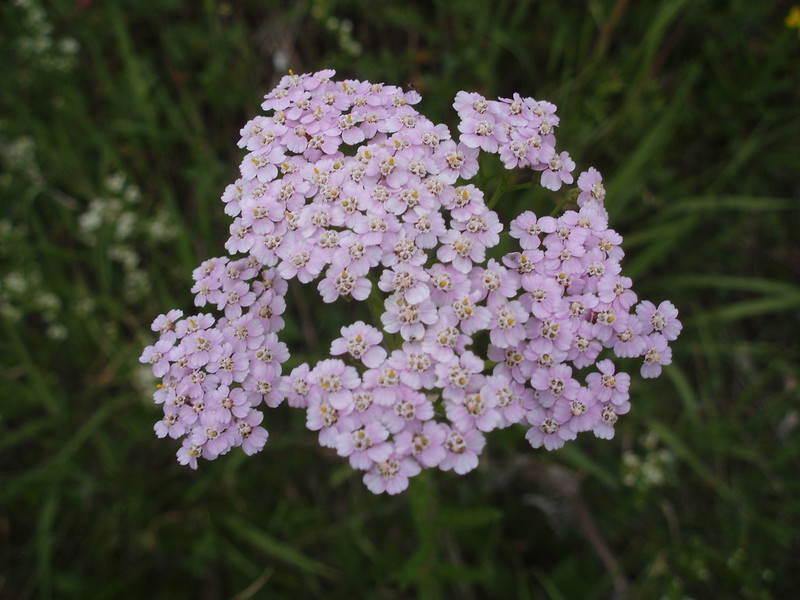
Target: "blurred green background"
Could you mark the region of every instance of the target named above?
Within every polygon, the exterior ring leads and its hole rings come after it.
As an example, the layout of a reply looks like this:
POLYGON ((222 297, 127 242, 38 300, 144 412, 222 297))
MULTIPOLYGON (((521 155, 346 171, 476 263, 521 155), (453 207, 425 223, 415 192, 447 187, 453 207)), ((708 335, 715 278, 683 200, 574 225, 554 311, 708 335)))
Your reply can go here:
MULTIPOLYGON (((798 409, 800 345, 800 35, 785 22, 793 3, 743 0, 581 1, 472 0, 423 2, 200 0, 4 0, 0 5, 0 326, 0 598, 34 598, 366 598, 409 599, 791 598, 800 584, 800 413, 798 409), (205 258, 222 254, 228 223, 218 197, 238 173, 238 131, 286 69, 306 72, 331 67, 343 76, 417 87, 424 99, 419 108, 432 119, 453 125, 452 98, 462 88, 494 97, 519 93, 559 104, 560 142, 582 169, 596 165, 608 181, 611 225, 625 236, 626 269, 642 298, 674 301, 686 325, 671 366, 659 380, 633 379, 633 407, 609 443, 586 436, 554 454, 530 449, 521 430, 492 433, 480 469, 464 477, 441 473, 415 479, 403 497, 373 496, 339 457, 318 447, 300 412, 283 407, 268 414, 271 439, 263 452, 249 459, 238 451, 191 472, 175 462, 176 443, 155 438, 151 426, 161 414, 150 398, 156 380, 137 361, 154 316, 171 308, 192 309, 190 270, 205 258)), ((298 361, 315 357, 332 331, 300 326, 314 302, 293 288, 285 336, 298 361)))

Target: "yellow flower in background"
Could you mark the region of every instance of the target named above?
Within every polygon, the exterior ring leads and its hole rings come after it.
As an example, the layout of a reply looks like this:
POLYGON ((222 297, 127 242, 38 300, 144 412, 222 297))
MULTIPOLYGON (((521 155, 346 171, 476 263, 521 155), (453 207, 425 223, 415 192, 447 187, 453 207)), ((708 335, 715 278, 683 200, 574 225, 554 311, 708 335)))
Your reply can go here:
POLYGON ((797 28, 800 35, 800 6, 794 6, 787 15, 785 19, 785 23, 788 28, 797 28))

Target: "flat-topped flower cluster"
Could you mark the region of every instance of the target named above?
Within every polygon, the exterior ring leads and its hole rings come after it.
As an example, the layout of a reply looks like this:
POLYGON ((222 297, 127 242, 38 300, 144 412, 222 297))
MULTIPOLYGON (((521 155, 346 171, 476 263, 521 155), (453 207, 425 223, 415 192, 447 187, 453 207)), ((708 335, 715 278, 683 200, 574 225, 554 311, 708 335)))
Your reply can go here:
POLYGON ((185 316, 174 310, 157 318, 152 327, 161 337, 141 355, 162 381, 154 396, 165 414, 154 426, 158 437, 183 438, 177 459, 195 469, 198 457, 213 459, 239 445, 248 455, 260 450, 268 439, 260 406, 276 407, 284 401, 307 412, 307 428, 318 432, 320 444, 347 458, 372 492, 400 493, 423 467, 466 473, 476 467, 488 432, 522 423, 532 446, 554 450, 584 431, 610 439, 619 415, 629 411, 629 374, 619 372, 607 355, 642 358, 641 375, 654 378, 671 359, 669 343, 682 329, 673 304, 638 302, 630 278, 621 275, 622 237, 609 227, 602 176, 592 167, 578 176, 577 208, 552 218, 525 211, 510 222, 508 233, 478 187, 467 182, 477 174, 479 151, 498 154, 506 168, 526 168, 541 173, 541 186, 554 191, 573 182, 574 160, 555 149, 556 106, 520 96, 490 101, 475 93, 459 92, 453 104, 459 116, 459 139, 415 110, 420 94, 393 86, 353 80, 332 81, 332 70, 313 74, 284 76, 262 105, 268 115, 255 117, 242 128, 239 146, 247 150, 239 179, 224 191, 225 212, 233 218, 226 247, 231 256, 207 260, 194 271, 195 305, 218 311, 185 316), (280 340, 288 279, 315 285, 324 304, 344 299, 383 308, 370 325, 362 319, 342 328, 326 359, 283 372, 290 351, 280 340), (501 234, 516 239, 517 250, 489 259, 486 252, 498 246, 501 234), (476 355, 475 336, 487 336, 487 356, 476 355))

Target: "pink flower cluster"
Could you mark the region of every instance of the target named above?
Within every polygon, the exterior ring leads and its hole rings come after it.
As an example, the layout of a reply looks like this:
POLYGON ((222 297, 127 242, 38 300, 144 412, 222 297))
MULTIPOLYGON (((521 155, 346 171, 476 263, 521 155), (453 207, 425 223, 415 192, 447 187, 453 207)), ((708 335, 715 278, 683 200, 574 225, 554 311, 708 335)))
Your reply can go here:
POLYGON ((556 106, 528 98, 490 100, 462 91, 455 98, 461 136, 455 141, 446 125, 434 124, 413 108, 421 96, 392 86, 352 80, 332 81, 332 70, 314 74, 285 76, 262 104, 268 114, 251 119, 241 131, 240 147, 247 149, 238 178, 222 195, 226 213, 233 218, 226 250, 245 257, 208 259, 194 273, 196 306, 214 305, 223 317, 201 314, 185 317, 177 310, 158 317, 152 327, 161 337, 140 356, 163 381, 154 395, 165 415, 154 427, 159 437, 183 438, 178 461, 196 468, 198 456, 211 460, 239 445, 249 455, 261 449, 268 438, 258 406, 286 403, 306 411, 308 429, 319 432, 319 443, 349 460, 372 492, 400 493, 424 467, 464 474, 476 467, 488 432, 516 424, 527 425, 530 445, 554 450, 584 431, 610 439, 618 416, 629 411, 629 375, 618 371, 606 354, 642 359, 641 376, 655 378, 672 359, 668 345, 682 330, 672 303, 637 302, 630 278, 621 275, 622 237, 609 228, 601 174, 592 167, 578 176, 577 208, 555 218, 526 211, 511 221, 508 233, 479 188, 466 182, 477 174, 479 151, 498 154, 505 167, 541 171, 541 186, 554 191, 574 182, 572 158, 555 150, 556 106), (282 373, 289 351, 279 339, 288 279, 315 284, 323 302, 381 300, 384 309, 371 325, 361 319, 341 329, 327 359, 282 373), (505 234, 517 241, 519 250, 487 257, 505 234), (472 342, 485 335, 488 355, 479 357, 472 342))

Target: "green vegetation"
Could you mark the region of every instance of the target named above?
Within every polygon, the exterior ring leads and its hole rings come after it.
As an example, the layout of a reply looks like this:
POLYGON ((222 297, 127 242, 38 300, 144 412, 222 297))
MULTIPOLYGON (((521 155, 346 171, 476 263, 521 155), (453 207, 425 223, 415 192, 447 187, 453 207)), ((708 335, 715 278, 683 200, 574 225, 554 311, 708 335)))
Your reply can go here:
MULTIPOLYGON (((800 37, 783 23, 790 6, 767 2, 705 0, 534 2, 528 0, 377 2, 346 0, 256 1, 16 0, 0 4, 0 199, 0 598, 270 598, 517 598, 521 599, 686 598, 782 599, 796 595, 800 562, 800 343, 800 178, 800 37), (237 132, 286 68, 304 72, 330 67, 345 76, 417 86, 426 115, 452 124, 451 99, 460 88, 499 97, 517 92, 559 104, 560 141, 582 169, 595 164, 606 177, 612 225, 625 236, 626 268, 643 298, 673 300, 686 324, 672 364, 658 381, 633 378, 633 407, 609 443, 587 436, 555 454, 530 449, 520 429, 491 435, 486 464, 466 477, 440 473, 413 479, 410 492, 398 498, 374 497, 339 457, 318 447, 300 412, 282 408, 267 415, 272 436, 263 452, 249 459, 238 451, 191 472, 173 459, 177 445, 154 437, 151 426, 159 414, 149 398, 155 381, 137 362, 153 317, 171 307, 191 309, 190 272, 201 260, 221 253, 228 225, 218 198, 238 167, 237 132)), ((314 328, 303 321, 315 308, 294 288, 285 339, 299 358, 315 357, 335 332, 334 318, 314 328)), ((504 196, 509 212, 527 199, 504 196)))

